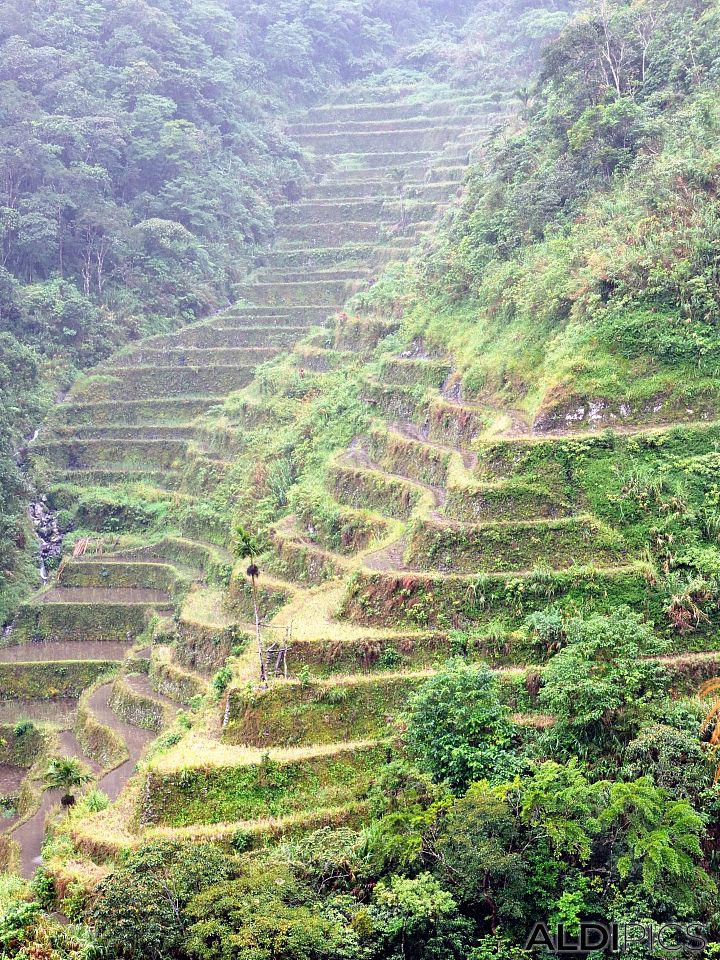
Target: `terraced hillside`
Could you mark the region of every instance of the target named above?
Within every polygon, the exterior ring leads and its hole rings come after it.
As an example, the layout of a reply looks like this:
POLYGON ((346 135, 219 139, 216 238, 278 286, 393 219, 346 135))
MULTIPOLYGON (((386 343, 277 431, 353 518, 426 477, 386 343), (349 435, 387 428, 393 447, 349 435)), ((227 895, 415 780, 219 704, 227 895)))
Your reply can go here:
MULTIPOLYGON (((499 103, 393 89, 368 95, 355 92, 313 112, 295 132, 318 157, 314 195, 278 210, 278 241, 241 292, 244 302, 200 325, 137 345, 78 385, 36 444, 37 471, 48 476, 52 503, 88 543, 84 555, 67 558, 51 584, 22 608, 1 654, 9 661, 5 690, 24 697, 26 715, 48 721, 48 683, 65 722, 39 726, 45 753, 60 749, 88 758, 115 804, 104 812, 68 820, 48 853, 53 870, 93 877, 123 849, 151 837, 208 838, 245 847, 276 835, 362 819, 373 779, 399 733, 408 696, 451 655, 491 662, 521 732, 553 724, 536 702, 544 665, 555 650, 552 630, 528 627, 528 617, 632 608, 653 622, 668 644, 664 662, 674 691, 690 691, 720 666, 714 640, 719 605, 696 579, 684 577, 667 521, 703 501, 710 489, 720 428, 712 418, 683 424, 623 422, 615 431, 548 430, 519 412, 466 398, 452 356, 423 339, 403 317, 340 308, 354 292, 362 302, 375 270, 406 252, 456 192, 468 151, 498 115, 499 103), (271 683, 260 685, 251 593, 245 570, 231 555, 229 522, 216 505, 236 498, 241 520, 267 527, 267 516, 279 516, 261 547, 259 597, 265 646, 289 643, 286 674, 276 654, 267 654, 271 683), (297 471, 289 449, 307 449, 305 473, 297 471)), ((36 863, 45 818, 55 798, 39 799, 29 787, 37 765, 22 788, 21 810, 31 814, 10 835, 20 842, 25 873, 36 863)), ((6 777, 16 792, 22 750, 9 729, 6 777)))
MULTIPOLYGON (((32 445, 32 462, 64 527, 72 529, 62 564, 45 588, 22 605, 0 651, 2 694, 9 724, 22 719, 42 743, 38 753, 18 764, 8 752, 8 798, 14 798, 20 819, 11 823, 5 858, 28 875, 39 860, 46 815, 57 798, 49 793, 40 800, 38 777, 43 756, 59 752, 85 759, 112 800, 120 794, 150 738, 173 723, 178 707, 207 699, 210 679, 243 644, 244 624, 250 617, 249 592, 228 551, 229 531, 207 501, 232 473, 255 411, 249 404, 241 422, 219 430, 204 416, 251 382, 258 367, 292 347, 337 311, 352 292, 364 289, 381 264, 404 255, 457 194, 469 156, 500 116, 500 101, 426 86, 348 91, 328 105, 313 109, 291 132, 315 158, 315 183, 311 195, 277 209, 278 238, 228 310, 172 335, 148 339, 120 353, 75 386, 32 445)), ((283 781, 301 766, 333 781, 323 802, 310 780, 293 792, 292 803, 239 800, 229 820, 254 820, 272 811, 292 816, 311 797, 321 820, 324 808, 352 810, 378 754, 374 730, 358 744, 294 746, 283 760, 283 781)), ((160 753, 160 767, 148 769, 142 823, 173 819, 171 800, 158 806, 162 764, 173 764, 172 754, 160 753)), ((212 706, 186 736, 204 736, 202 753, 229 750, 235 775, 235 751, 221 742, 217 707, 212 706)), ((264 776, 264 750, 249 741, 242 749, 241 780, 264 776)), ((273 599, 278 589, 292 596, 296 588, 282 578, 262 580, 266 597, 273 599)), ((300 347, 297 354, 309 368, 324 351, 300 347)), ((234 692, 228 700, 228 719, 237 702, 234 692)), ((181 756, 191 755, 191 744, 184 738, 181 756)), ((238 725, 233 717, 224 741, 238 725)), ((187 810, 177 820, 194 821, 187 810)))
MULTIPOLYGON (((259 685, 255 644, 225 648, 233 674, 219 702, 199 714, 177 742, 169 741, 151 757, 120 807, 73 824, 69 831, 77 850, 100 864, 143 837, 210 838, 227 844, 260 842, 266 836, 362 819, 368 791, 389 742, 397 736, 408 697, 450 654, 489 661, 498 673, 504 697, 521 729, 551 725, 553 718, 540 713, 536 701, 543 665, 554 650, 544 634, 520 630, 528 615, 556 604, 565 611, 608 612, 626 604, 651 618, 670 643, 664 659, 674 690, 692 692, 700 679, 718 671, 713 612, 689 634, 673 629, 671 593, 644 535, 631 520, 610 523, 595 492, 599 477, 604 498, 620 466, 660 455, 666 465, 679 459, 698 477, 719 436, 716 423, 539 436, 515 411, 500 411, 461 399, 449 357, 437 356, 416 340, 397 350, 400 322, 340 315, 333 328, 296 348, 281 364, 280 409, 301 407, 338 373, 360 380, 370 425, 325 465, 323 498, 310 499, 274 526, 271 547, 260 559, 265 642, 289 635, 288 677, 274 676, 266 690, 259 685)), ((197 668, 219 649, 211 636, 189 631, 186 616, 177 627, 173 657, 197 668)), ((242 564, 229 583, 229 607, 249 615, 247 584, 242 564)), ((227 405, 247 416, 258 396, 253 386, 227 405)), ((268 409, 262 429, 283 430, 283 417, 268 409)), ((252 429, 245 440, 253 450, 252 429)))

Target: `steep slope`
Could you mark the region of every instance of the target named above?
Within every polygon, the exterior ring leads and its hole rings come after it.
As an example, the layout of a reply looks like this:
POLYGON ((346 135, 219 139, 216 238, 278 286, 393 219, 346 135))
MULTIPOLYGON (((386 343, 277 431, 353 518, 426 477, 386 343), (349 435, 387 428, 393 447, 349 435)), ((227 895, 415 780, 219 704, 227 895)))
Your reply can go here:
MULTIPOLYGON (((223 589, 230 581, 232 560, 225 547, 230 538, 226 520, 207 507, 214 490, 233 473, 233 455, 243 444, 243 430, 210 430, 201 416, 252 380, 257 366, 293 345, 340 307, 348 295, 361 287, 384 260, 402 256, 455 196, 472 148, 500 117, 498 98, 485 99, 451 89, 424 85, 349 92, 335 103, 315 109, 292 129, 292 136, 316 154, 316 182, 310 197, 277 210, 278 238, 250 281, 238 291, 242 302, 205 322, 124 350, 76 385, 31 447, 37 476, 45 476, 52 502, 64 522, 77 527, 67 555, 52 583, 22 606, 4 642, 19 677, 31 670, 18 650, 28 649, 50 674, 66 676, 102 648, 112 652, 95 671, 98 677, 127 652, 167 633, 180 635, 175 651, 155 646, 144 668, 151 686, 138 690, 122 678, 138 669, 136 659, 123 662, 110 699, 99 710, 96 694, 84 699, 73 723, 87 756, 106 767, 131 754, 113 775, 114 794, 140 754, 128 740, 126 720, 157 730, 172 718, 156 705, 164 694, 183 704, 206 693, 208 677, 237 646, 248 600, 226 606, 223 589)), ((22 863, 26 871, 37 856, 45 807, 15 832, 23 844, 22 863)), ((30 715, 33 705, 28 699, 21 708, 30 715)))

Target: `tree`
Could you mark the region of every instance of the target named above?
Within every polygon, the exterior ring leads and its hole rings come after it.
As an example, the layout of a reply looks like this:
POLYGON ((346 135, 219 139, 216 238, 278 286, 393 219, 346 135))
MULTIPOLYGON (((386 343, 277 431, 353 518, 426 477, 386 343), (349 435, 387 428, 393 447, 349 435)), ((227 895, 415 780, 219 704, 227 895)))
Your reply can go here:
MULTIPOLYGON (((422 957, 429 942, 441 931, 443 923, 453 917, 457 911, 457 905, 452 897, 430 873, 422 873, 414 878, 394 876, 375 887, 371 916, 376 933, 382 934, 383 955, 398 955, 409 960, 422 957)), ((443 955, 449 959, 457 954, 445 944, 443 955)))
POLYGON ((185 909, 193 897, 212 884, 227 880, 235 874, 235 862, 211 844, 187 844, 159 841, 144 845, 137 851, 127 854, 110 875, 100 883, 89 917, 105 956, 114 960, 172 960, 185 955, 184 943, 188 925, 185 909))
POLYGON ((75 804, 75 797, 72 791, 92 781, 93 777, 83 766, 80 761, 75 758, 54 757, 50 759, 44 778, 46 789, 61 789, 66 791, 61 800, 62 806, 71 806, 75 804))
POLYGON ((526 917, 529 909, 528 894, 529 867, 522 850, 522 839, 517 818, 507 799, 507 791, 504 787, 492 788, 486 783, 471 784, 466 795, 456 800, 440 821, 441 828, 436 838, 431 837, 429 845, 441 876, 461 906, 483 921, 492 932, 526 917))
POLYGON ((190 922, 185 948, 189 956, 204 960, 255 960, 260 957, 275 960, 334 960, 350 947, 354 938, 352 930, 344 926, 339 915, 328 909, 327 917, 310 888, 296 878, 287 867, 261 861, 257 864, 246 862, 238 876, 231 881, 214 884, 196 896, 187 907, 187 917, 190 922))
POLYGON ((643 726, 636 737, 627 745, 620 774, 623 779, 630 780, 645 776, 649 777, 655 785, 663 788, 675 797, 689 800, 697 805, 712 783, 712 767, 709 757, 700 741, 697 730, 690 731, 676 728, 665 723, 655 723, 643 726))
POLYGON ((475 667, 458 660, 449 662, 432 678, 424 683, 410 699, 405 740, 409 751, 422 769, 428 770, 437 782, 446 781, 455 792, 462 792, 472 780, 486 779, 496 782, 511 778, 521 767, 513 748, 513 729, 508 710, 499 702, 496 679, 486 666, 475 667))
POLYGON ((618 745, 634 736, 642 720, 652 712, 652 698, 663 690, 664 671, 661 665, 649 658, 663 651, 667 646, 639 616, 626 608, 620 608, 608 616, 594 615, 586 619, 576 618, 569 621, 566 629, 568 644, 553 657, 544 672, 544 685, 539 694, 539 702, 558 719, 558 727, 553 735, 570 734, 569 745, 576 739, 584 746, 600 747, 618 745))
POLYGON ((257 581, 260 575, 260 570, 255 560, 259 549, 257 538, 239 524, 234 529, 234 547, 236 555, 241 559, 246 559, 250 561, 246 573, 251 582, 256 631, 256 639, 260 664, 260 681, 263 686, 267 686, 267 674, 264 649, 262 641, 257 586, 257 581))
POLYGON ((701 866, 702 854, 701 841, 706 821, 687 800, 676 800, 646 777, 627 782, 589 781, 576 764, 562 765, 546 761, 519 789, 519 814, 535 843, 546 843, 557 861, 552 871, 547 864, 541 869, 550 876, 554 872, 562 884, 573 879, 572 865, 579 866, 591 876, 601 875, 605 893, 614 885, 621 890, 637 889, 652 903, 660 905, 673 904, 679 915, 697 908, 713 891, 714 885, 701 866))

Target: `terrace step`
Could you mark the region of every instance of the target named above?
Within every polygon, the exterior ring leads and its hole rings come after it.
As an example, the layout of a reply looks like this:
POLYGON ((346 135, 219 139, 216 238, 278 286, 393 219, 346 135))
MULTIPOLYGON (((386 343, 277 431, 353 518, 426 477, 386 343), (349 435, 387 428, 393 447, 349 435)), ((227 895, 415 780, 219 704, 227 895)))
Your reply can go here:
POLYGON ((405 181, 404 177, 395 178, 389 177, 382 179, 352 179, 352 174, 348 178, 321 182, 310 188, 306 196, 315 201, 328 201, 332 200, 346 202, 368 199, 378 199, 388 201, 397 201, 401 198, 429 200, 443 200, 453 195, 463 180, 465 168, 459 167, 456 174, 452 172, 444 179, 413 181, 405 181))
POLYGON ((63 470, 83 470, 107 467, 118 469, 125 467, 149 466, 164 469, 178 469, 187 450, 187 443, 182 440, 164 438, 148 439, 74 439, 46 441, 35 445, 33 453, 63 470))
POLYGON ((96 689, 88 699, 88 707, 96 721, 116 733, 126 747, 127 759, 100 779, 97 786, 112 801, 116 800, 128 780, 135 772, 136 766, 150 741, 154 738, 155 734, 151 731, 126 722, 120 719, 110 705, 110 700, 113 690, 113 683, 107 683, 96 689))
POLYGON ((509 620, 508 628, 519 627, 528 614, 547 605, 550 600, 570 595, 578 602, 585 602, 596 609, 606 609, 609 596, 613 605, 642 602, 637 598, 650 598, 652 589, 648 582, 653 573, 646 563, 634 562, 598 568, 593 566, 556 571, 517 571, 486 574, 479 585, 477 572, 465 574, 390 570, 361 569, 347 585, 345 596, 341 603, 340 617, 357 625, 393 628, 421 627, 432 630, 447 629, 448 622, 455 628, 485 626, 500 614, 509 620), (427 596, 432 596, 433 604, 428 608, 427 596))
POLYGON ((409 153, 442 149, 444 144, 453 139, 459 128, 450 126, 435 127, 423 125, 417 128, 389 129, 371 129, 366 131, 361 128, 328 132, 295 134, 293 139, 302 146, 319 156, 331 156, 336 154, 382 152, 391 148, 409 153))
POLYGON ((254 366, 238 367, 230 365, 219 365, 210 367, 144 366, 115 366, 112 376, 93 383, 86 389, 83 395, 92 401, 127 401, 139 399, 163 399, 169 397, 194 397, 200 395, 220 398, 248 384, 252 378, 254 366))
POLYGON ((131 647, 131 643, 108 641, 79 641, 57 642, 46 641, 36 642, 30 641, 0 648, 0 663, 29 663, 89 660, 106 661, 121 661, 131 647))
POLYGON ((195 437, 197 429, 193 424, 180 424, 176 425, 160 424, 130 425, 122 423, 98 426, 90 424, 64 425, 55 427, 52 432, 54 437, 60 439, 66 436, 76 438, 83 442, 94 440, 114 439, 126 441, 165 440, 175 441, 191 439, 195 437))
POLYGON ((237 304, 216 317, 213 322, 220 322, 225 323, 229 320, 240 318, 250 327, 262 327, 264 319, 270 327, 279 322, 279 317, 291 322, 287 325, 300 326, 304 323, 310 325, 322 322, 327 315, 327 305, 310 303, 304 304, 273 305, 251 304, 237 304))
POLYGON ((354 176, 362 170, 383 171, 388 174, 397 169, 403 169, 415 165, 420 173, 420 164, 426 164, 433 157, 433 153, 429 150, 380 151, 376 152, 363 152, 359 153, 346 150, 335 155, 335 165, 333 173, 343 172, 346 174, 351 171, 354 176))
POLYGON ((123 424, 127 426, 132 426, 145 423, 169 425, 184 424, 207 411, 214 401, 204 396, 171 399, 157 398, 151 401, 144 400, 110 401, 91 401, 83 402, 73 398, 57 408, 52 424, 56 423, 89 426, 99 426, 123 424))
POLYGON ((468 120, 451 116, 437 117, 424 116, 419 112, 412 116, 404 118, 362 118, 356 117, 336 118, 291 124, 286 128, 291 137, 300 141, 307 136, 345 134, 351 137, 356 134, 401 133, 408 131, 417 132, 429 131, 452 132, 464 130, 468 120))
POLYGON ((327 807, 363 799, 373 774, 384 756, 385 746, 374 741, 360 741, 278 750, 217 744, 217 754, 205 740, 202 745, 203 765, 190 765, 185 753, 198 748, 191 736, 175 749, 152 759, 145 776, 141 817, 149 825, 182 827, 191 825, 224 823, 231 820, 253 820, 262 817, 281 817, 303 813, 311 807, 327 807), (283 787, 267 786, 263 765, 269 761, 282 770, 283 787), (225 785, 229 780, 247 785, 245 789, 226 790, 225 785))
POLYGON ((165 597, 158 602, 154 598, 162 594, 153 593, 120 593, 113 591, 93 594, 97 598, 94 602, 89 600, 89 593, 74 593, 74 600, 66 593, 64 599, 50 593, 45 599, 33 598, 21 606, 12 624, 10 635, 15 642, 34 641, 102 641, 131 642, 145 629, 149 613, 169 607, 165 597))
POLYGON ((120 720, 131 725, 158 732, 171 723, 178 709, 178 705, 163 694, 156 691, 151 684, 148 675, 144 673, 129 673, 116 679, 113 685, 113 692, 108 703, 120 720))
POLYGON ((139 483, 152 486, 159 490, 168 491, 177 490, 181 483, 181 476, 179 471, 130 469, 131 468, 115 469, 84 469, 56 471, 53 476, 54 483, 66 482, 76 486, 94 486, 113 487, 139 483))
POLYGON ((351 120, 361 121, 402 120, 418 117, 446 117, 458 114, 480 112, 488 107, 482 101, 474 97, 461 94, 455 99, 429 100, 425 102, 410 102, 400 99, 396 102, 385 103, 377 102, 365 102, 342 104, 326 104, 311 108, 306 115, 308 121, 317 123, 340 122, 351 120))
MULTIPOLYGON (((48 790, 43 794, 38 808, 33 815, 11 832, 12 840, 20 846, 20 872, 23 879, 30 880, 38 867, 42 864, 42 846, 45 836, 45 822, 48 814, 54 805, 59 802, 62 794, 62 790, 48 790)), ((58 738, 63 755, 76 758, 89 767, 93 773, 97 772, 98 767, 85 757, 75 736, 67 730, 62 732, 58 738)))
POLYGON ((56 578, 56 585, 64 591, 71 587, 150 589, 156 591, 164 591, 166 600, 179 581, 178 573, 173 565, 163 561, 131 560, 120 560, 116 557, 108 564, 105 553, 84 559, 68 559, 63 565, 56 578))
POLYGON ((34 602, 44 604, 114 604, 124 606, 167 606, 170 602, 170 596, 167 591, 142 587, 123 587, 73 586, 60 585, 51 588, 41 594, 35 596, 34 602))
POLYGON ((387 427, 387 433, 390 437, 397 436, 410 443, 419 445, 419 449, 423 451, 431 451, 437 455, 454 455, 460 458, 464 467, 470 470, 475 468, 479 459, 475 452, 431 441, 428 436, 429 432, 426 426, 422 426, 412 422, 402 421, 393 421, 387 427))
POLYGON ((357 281, 365 279, 372 275, 372 270, 368 267, 355 267, 294 272, 288 269, 272 269, 262 266, 256 273, 256 278, 259 282, 268 283, 289 283, 312 282, 316 283, 357 281))
POLYGON ((345 825, 359 824, 367 812, 368 806, 363 800, 339 805, 314 809, 298 814, 276 817, 262 817, 252 820, 232 821, 228 823, 206 824, 195 824, 181 828, 158 827, 145 830, 144 838, 170 841, 227 843, 240 833, 250 839, 252 849, 270 840, 275 840, 328 827, 335 828, 345 825))
POLYGON ((325 200, 309 200, 279 208, 276 212, 276 220, 283 225, 291 224, 300 225, 339 223, 348 221, 357 222, 372 220, 382 223, 426 219, 434 215, 436 207, 433 203, 409 197, 390 196, 377 198, 361 198, 354 200, 329 199, 325 200))
MULTIPOLYGON (((169 346, 194 348, 228 348, 254 346, 284 348, 292 346, 307 333, 307 326, 285 325, 283 319, 275 326, 255 327, 243 326, 241 317, 224 317, 215 325, 204 325, 200 327, 190 327, 172 336, 169 346)), ((205 398, 205 409, 214 402, 205 398)), ((323 308, 326 315, 329 309, 323 308)))
POLYGON ((419 185, 437 178, 433 162, 436 161, 447 169, 451 168, 467 170, 459 164, 445 160, 442 154, 406 162, 392 160, 393 154, 376 155, 378 165, 362 166, 357 157, 339 158, 324 177, 321 183, 330 186, 342 186, 348 182, 355 184, 380 181, 386 184, 386 188, 393 194, 397 189, 399 181, 405 186, 419 185))
MULTIPOLYGON (((118 365, 121 359, 124 364, 131 363, 141 365, 168 365, 196 367, 225 365, 254 366, 276 356, 279 348, 271 347, 220 347, 201 349, 197 348, 179 349, 167 349, 142 347, 115 359, 114 365, 118 365)), ((111 370, 114 364, 108 364, 111 370)))
POLYGON ((280 306, 312 304, 330 310, 337 308, 346 299, 349 286, 348 282, 331 279, 322 281, 299 281, 272 283, 259 282, 238 287, 237 291, 239 298, 260 304, 280 306))
POLYGON ((524 571, 535 565, 541 564, 556 570, 592 563, 601 567, 627 561, 627 551, 621 536, 589 515, 557 519, 512 520, 473 524, 453 523, 432 518, 416 522, 412 528, 405 557, 406 565, 419 569, 458 573, 471 573, 475 571, 524 571))
POLYGON ((365 242, 380 243, 402 235, 413 236, 427 224, 412 223, 408 225, 390 222, 383 223, 376 220, 359 222, 350 221, 327 224, 302 224, 286 225, 281 236, 278 240, 278 246, 283 250, 295 247, 318 246, 323 243, 338 246, 357 240, 365 242))
POLYGON ((306 267, 317 269, 344 268, 365 268, 366 264, 372 261, 377 251, 376 245, 370 243, 358 244, 349 243, 342 247, 330 247, 304 248, 300 250, 285 250, 274 248, 272 252, 257 259, 257 266, 265 269, 278 270, 296 270, 306 267))

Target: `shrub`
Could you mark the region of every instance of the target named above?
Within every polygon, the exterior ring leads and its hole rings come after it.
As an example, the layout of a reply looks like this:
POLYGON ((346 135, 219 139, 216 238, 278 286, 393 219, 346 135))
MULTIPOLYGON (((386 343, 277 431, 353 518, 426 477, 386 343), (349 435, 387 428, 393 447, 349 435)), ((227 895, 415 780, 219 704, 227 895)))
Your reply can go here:
POLYGON ((437 782, 447 782, 454 791, 462 792, 472 780, 486 779, 496 782, 511 778, 520 767, 513 750, 513 729, 507 710, 499 701, 496 679, 486 666, 475 667, 458 660, 449 661, 436 676, 426 682, 411 698, 407 718, 406 742, 410 753, 421 768, 428 770, 437 782))

